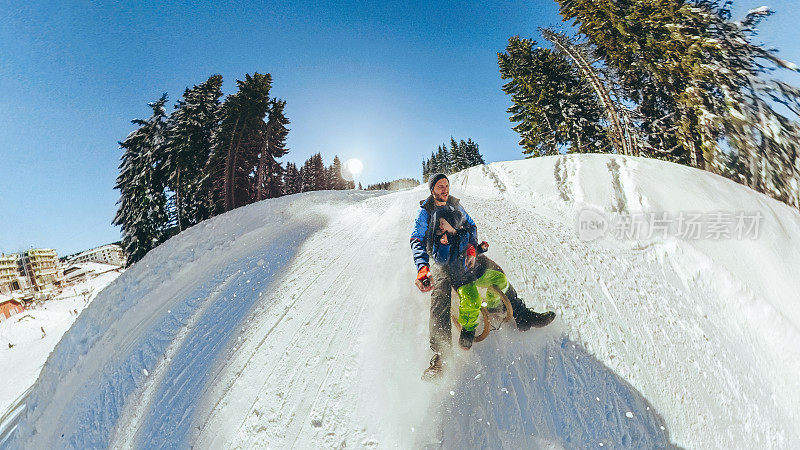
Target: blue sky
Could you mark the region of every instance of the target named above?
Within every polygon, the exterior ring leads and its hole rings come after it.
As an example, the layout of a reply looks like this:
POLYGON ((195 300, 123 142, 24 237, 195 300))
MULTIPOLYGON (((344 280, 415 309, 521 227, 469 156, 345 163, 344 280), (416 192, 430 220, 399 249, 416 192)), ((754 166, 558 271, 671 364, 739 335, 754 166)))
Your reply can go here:
MULTIPOLYGON (((121 153, 117 145, 133 128, 129 120, 149 115, 148 103, 167 91, 172 106, 185 89, 216 73, 223 75, 225 94, 235 92, 235 80, 255 71, 273 74, 273 95, 287 100, 286 113, 290 120, 289 153, 282 161, 301 162, 319 151, 328 165, 336 153, 341 159, 360 158, 365 170, 357 180, 365 184, 405 177, 420 177, 421 160, 450 137, 475 139, 488 162, 522 158, 517 136, 508 120, 509 99, 502 92, 496 57, 513 34, 540 39, 536 27, 561 25, 556 3, 550 0, 457 2, 249 2, 237 1, 148 3, 135 2, 11 1, 0 4, 0 252, 15 252, 32 246, 54 248, 63 255, 120 239, 119 228, 111 225, 119 195, 113 188, 121 153)), ((737 1, 737 14, 765 3, 778 11, 762 25, 762 40, 788 59, 800 63, 798 19, 791 0, 777 0, 768 2, 737 1)), ((787 80, 800 85, 800 76, 786 75, 787 80)))

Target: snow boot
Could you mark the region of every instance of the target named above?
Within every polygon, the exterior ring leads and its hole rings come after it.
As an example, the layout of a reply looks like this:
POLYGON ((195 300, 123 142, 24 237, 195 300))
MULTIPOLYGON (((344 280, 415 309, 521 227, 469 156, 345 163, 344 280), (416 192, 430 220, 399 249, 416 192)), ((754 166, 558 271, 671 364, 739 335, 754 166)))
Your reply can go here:
POLYGON ((549 324, 555 319, 555 314, 553 311, 549 311, 542 313, 537 313, 530 309, 524 307, 518 312, 515 308, 514 315, 518 330, 522 331, 526 331, 533 327, 540 328, 549 324))
POLYGON ((532 326, 538 328, 543 327, 551 323, 555 317, 555 313, 551 311, 543 313, 537 313, 527 307, 522 299, 518 297, 516 291, 510 284, 505 293, 513 309, 513 315, 519 331, 528 331, 532 326))
POLYGON ((430 361, 430 366, 423 372, 422 379, 426 381, 432 381, 441 377, 443 370, 443 366, 442 357, 440 353, 434 353, 434 354, 430 361))
POLYGON ((459 340, 459 345, 465 350, 469 350, 471 347, 475 337, 475 330, 467 330, 464 328, 462 328, 459 340))

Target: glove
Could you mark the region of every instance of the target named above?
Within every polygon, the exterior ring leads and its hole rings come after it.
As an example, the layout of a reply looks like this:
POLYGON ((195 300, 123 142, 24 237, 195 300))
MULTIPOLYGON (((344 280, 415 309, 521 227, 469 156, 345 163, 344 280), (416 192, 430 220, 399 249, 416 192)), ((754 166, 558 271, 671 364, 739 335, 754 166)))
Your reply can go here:
POLYGON ((466 255, 469 256, 476 256, 476 251, 475 247, 471 244, 469 244, 466 250, 466 255))
POLYGON ((429 268, 428 266, 424 266, 419 269, 416 279, 422 282, 423 286, 428 286, 430 283, 429 277, 430 273, 429 268))
POLYGON ((482 252, 484 252, 488 251, 489 246, 488 242, 484 241, 482 241, 479 245, 480 249, 481 247, 482 252))

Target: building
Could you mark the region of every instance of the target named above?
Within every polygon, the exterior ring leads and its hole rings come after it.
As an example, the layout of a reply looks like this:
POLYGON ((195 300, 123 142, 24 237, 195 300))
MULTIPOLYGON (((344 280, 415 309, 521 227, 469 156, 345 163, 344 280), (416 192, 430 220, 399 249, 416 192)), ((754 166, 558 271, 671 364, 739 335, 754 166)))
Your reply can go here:
POLYGON ((15 314, 23 311, 24 309, 22 302, 17 299, 5 296, 0 293, 0 322, 10 317, 15 314))
POLYGON ((123 269, 119 266, 102 263, 92 262, 85 262, 83 263, 70 263, 63 269, 63 286, 71 285, 91 279, 108 272, 115 271, 119 272, 123 269))
POLYGON ((18 287, 13 285, 19 277, 19 273, 17 259, 17 254, 8 255, 2 254, 0 257, 0 293, 4 293, 7 294, 14 290, 20 289, 18 287))
POLYGON ((53 288, 60 284, 59 273, 59 261, 55 250, 51 249, 31 249, 22 253, 19 259, 19 265, 23 274, 29 279, 31 284, 36 291, 48 290, 53 288))
POLYGON ((119 266, 124 266, 126 261, 122 248, 118 245, 114 244, 108 244, 81 253, 76 256, 69 259, 69 264, 74 264, 90 262, 95 262, 119 266))
POLYGON ((0 294, 4 293, 8 294, 14 291, 24 289, 28 287, 28 283, 26 281, 21 275, 19 265, 19 254, 14 254, 8 255, 4 254, 0 254, 0 294))

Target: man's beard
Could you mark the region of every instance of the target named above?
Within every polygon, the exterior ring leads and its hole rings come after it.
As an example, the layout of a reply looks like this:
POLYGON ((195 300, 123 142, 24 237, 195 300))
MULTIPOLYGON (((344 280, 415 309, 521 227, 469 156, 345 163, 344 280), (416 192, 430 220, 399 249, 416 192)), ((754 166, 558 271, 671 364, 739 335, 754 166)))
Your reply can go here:
POLYGON ((434 200, 440 202, 446 202, 449 195, 450 194, 438 194, 434 193, 434 200))

